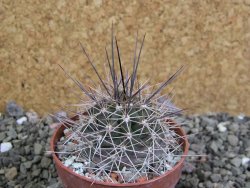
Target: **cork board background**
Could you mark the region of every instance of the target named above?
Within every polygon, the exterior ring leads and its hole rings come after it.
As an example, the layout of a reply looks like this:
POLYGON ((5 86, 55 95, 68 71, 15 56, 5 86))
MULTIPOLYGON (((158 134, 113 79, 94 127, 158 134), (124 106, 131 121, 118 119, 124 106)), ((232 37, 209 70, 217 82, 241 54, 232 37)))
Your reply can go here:
POLYGON ((71 1, 61 0, 57 1, 51 0, 21 0, 17 1, 4 0, 0 2, 0 111, 3 111, 8 100, 14 100, 28 109, 33 109, 42 114, 57 111, 59 105, 75 102, 76 98, 71 89, 79 92, 72 82, 68 80, 56 64, 60 64, 75 77, 87 84, 91 83, 88 77, 94 74, 86 59, 82 54, 79 46, 79 42, 83 43, 104 76, 103 62, 106 62, 104 47, 110 43, 111 25, 114 21, 115 32, 121 49, 123 63, 128 69, 131 65, 134 46, 135 36, 138 28, 140 37, 147 33, 139 74, 141 80, 150 78, 151 83, 157 83, 164 80, 179 67, 184 64, 188 64, 188 68, 170 88, 175 88, 175 96, 174 101, 178 106, 191 108, 187 113, 203 113, 208 111, 250 114, 250 0, 222 0, 198 1, 184 0, 180 1, 162 0, 118 0, 114 1, 102 0, 77 0, 71 1))

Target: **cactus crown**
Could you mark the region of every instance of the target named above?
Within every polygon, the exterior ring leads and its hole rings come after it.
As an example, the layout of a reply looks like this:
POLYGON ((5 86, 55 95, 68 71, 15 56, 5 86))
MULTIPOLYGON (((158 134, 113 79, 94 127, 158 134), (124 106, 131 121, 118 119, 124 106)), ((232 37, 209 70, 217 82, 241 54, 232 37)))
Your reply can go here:
POLYGON ((104 81, 101 77, 83 46, 81 45, 82 50, 95 72, 100 82, 100 87, 94 88, 86 88, 78 81, 73 78, 65 71, 66 75, 71 78, 89 99, 78 106, 77 114, 79 119, 76 121, 66 118, 59 117, 60 122, 61 120, 71 133, 59 142, 57 146, 64 145, 60 155, 61 158, 68 158, 73 155, 75 161, 84 164, 84 169, 77 172, 87 176, 86 172, 92 174, 91 178, 100 181, 118 182, 123 183, 137 182, 139 178, 151 179, 164 173, 172 168, 180 158, 182 152, 182 148, 179 140, 180 136, 175 133, 172 129, 174 125, 169 119, 173 119, 180 110, 172 105, 169 98, 164 96, 160 96, 160 91, 173 81, 183 69, 183 66, 167 80, 160 85, 157 90, 152 91, 147 83, 141 84, 138 82, 137 73, 141 53, 145 37, 144 35, 139 51, 137 50, 138 38, 137 33, 133 62, 133 69, 131 74, 125 76, 120 57, 120 52, 116 38, 113 35, 113 30, 112 28, 111 49, 111 59, 106 49, 107 62, 109 69, 110 81, 104 81), (117 52, 118 66, 118 72, 115 68, 115 51, 117 52), (114 179, 110 173, 115 173, 119 178, 114 179))

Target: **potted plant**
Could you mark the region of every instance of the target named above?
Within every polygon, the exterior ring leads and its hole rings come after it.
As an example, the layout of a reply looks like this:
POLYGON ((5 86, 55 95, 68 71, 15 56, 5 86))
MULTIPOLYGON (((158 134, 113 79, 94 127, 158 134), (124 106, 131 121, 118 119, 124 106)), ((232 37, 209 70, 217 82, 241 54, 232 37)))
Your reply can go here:
POLYGON ((137 49, 138 39, 137 34, 134 55, 132 73, 124 75, 124 69, 122 66, 120 52, 116 38, 113 35, 113 30, 112 28, 111 54, 111 58, 106 49, 107 62, 109 71, 109 79, 103 80, 82 45, 81 47, 99 80, 101 86, 91 87, 85 87, 77 80, 73 78, 65 71, 66 75, 73 80, 76 84, 88 98, 89 100, 81 102, 77 105, 74 117, 70 118, 62 117, 57 117, 61 122, 61 126, 56 130, 51 140, 51 148, 58 174, 63 183, 64 187, 73 188, 87 188, 118 187, 149 188, 154 187, 171 188, 175 186, 180 177, 184 161, 188 151, 189 145, 187 138, 183 130, 175 121, 176 117, 182 111, 172 105, 169 98, 160 94, 163 88, 172 82, 183 69, 182 67, 166 81, 159 85, 157 89, 153 90, 147 83, 142 84, 138 81, 137 72, 145 36, 144 36, 139 50, 137 49))

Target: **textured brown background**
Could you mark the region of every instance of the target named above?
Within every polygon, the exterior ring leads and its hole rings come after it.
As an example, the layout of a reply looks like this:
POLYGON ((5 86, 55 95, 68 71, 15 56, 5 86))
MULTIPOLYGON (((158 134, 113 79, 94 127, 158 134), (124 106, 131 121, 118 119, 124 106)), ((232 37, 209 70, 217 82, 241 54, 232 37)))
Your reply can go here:
POLYGON ((143 50, 141 66, 139 70, 140 79, 151 78, 152 84, 162 81, 179 67, 184 64, 190 64, 188 68, 171 87, 175 87, 175 102, 182 107, 191 107, 190 113, 197 113, 211 111, 224 111, 236 114, 241 112, 250 114, 250 29, 250 0, 185 1, 165 1, 161 0, 143 1, 123 1, 82 0, 68 1, 64 0, 56 1, 49 0, 19 1, 1 0, 0 6, 0 111, 4 110, 4 106, 8 100, 13 99, 28 109, 32 108, 40 113, 54 112, 59 104, 75 101, 75 97, 67 87, 74 87, 73 83, 65 78, 63 73, 55 63, 59 63, 73 75, 85 83, 90 83, 87 78, 92 75, 91 67, 81 53, 79 46, 79 40, 83 43, 99 67, 106 62, 104 48, 110 41, 111 25, 113 21, 122 52, 123 63, 128 67, 131 62, 135 36, 138 27, 141 38, 145 32, 147 33, 146 42, 143 50))

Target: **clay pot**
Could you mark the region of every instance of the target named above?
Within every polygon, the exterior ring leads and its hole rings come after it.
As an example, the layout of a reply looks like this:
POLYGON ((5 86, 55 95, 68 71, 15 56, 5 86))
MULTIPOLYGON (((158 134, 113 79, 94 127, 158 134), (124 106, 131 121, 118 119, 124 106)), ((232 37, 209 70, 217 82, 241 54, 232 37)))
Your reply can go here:
MULTIPOLYGON (((175 132, 179 135, 183 137, 182 141, 183 143, 183 149, 184 153, 179 162, 169 171, 162 175, 150 180, 146 181, 139 181, 135 183, 118 184, 106 182, 94 182, 90 179, 75 173, 69 168, 63 165, 57 156, 55 152, 55 146, 58 140, 62 137, 65 126, 61 125, 54 133, 50 143, 50 148, 53 154, 53 160, 54 160, 58 175, 60 178, 65 188, 115 188, 119 187, 128 188, 174 188, 180 178, 185 159, 189 149, 189 144, 185 133, 182 128, 178 127, 174 128, 175 132)), ((76 116, 71 119, 76 121, 77 117, 76 116)))

